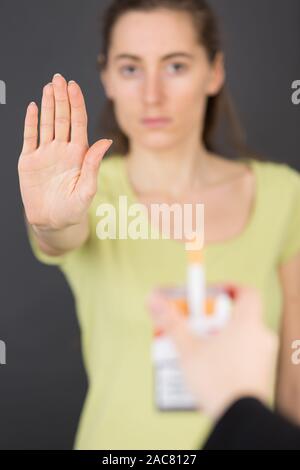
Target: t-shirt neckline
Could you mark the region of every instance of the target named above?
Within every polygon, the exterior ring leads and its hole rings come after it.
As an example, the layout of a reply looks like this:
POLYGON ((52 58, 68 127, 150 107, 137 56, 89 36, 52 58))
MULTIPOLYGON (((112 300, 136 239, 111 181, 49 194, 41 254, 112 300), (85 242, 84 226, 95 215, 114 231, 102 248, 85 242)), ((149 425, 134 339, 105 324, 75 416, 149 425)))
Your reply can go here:
MULTIPOLYGON (((260 184, 258 166, 257 161, 253 158, 249 158, 245 157, 240 159, 240 161, 247 163, 253 172, 255 180, 255 193, 250 214, 244 227, 238 235, 231 237, 222 241, 212 242, 205 244, 205 250, 218 249, 224 247, 228 247, 237 243, 239 243, 246 238, 251 231, 256 219, 258 210, 260 194, 260 184)), ((119 159, 119 171, 121 180, 126 194, 133 204, 142 204, 139 200, 129 180, 125 164, 125 156, 118 155, 114 157, 119 159)), ((145 215, 149 227, 155 234, 160 235, 160 238, 164 240, 179 246, 185 247, 185 243, 181 241, 172 238, 168 239, 163 239, 161 234, 157 228, 151 226, 149 218, 145 215)))

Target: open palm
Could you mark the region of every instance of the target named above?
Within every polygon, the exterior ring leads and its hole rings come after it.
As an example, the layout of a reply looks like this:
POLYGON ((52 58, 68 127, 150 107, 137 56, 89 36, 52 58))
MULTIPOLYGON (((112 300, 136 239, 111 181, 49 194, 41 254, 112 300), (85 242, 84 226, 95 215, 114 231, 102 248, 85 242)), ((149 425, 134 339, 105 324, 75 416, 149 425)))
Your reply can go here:
POLYGON ((44 87, 39 121, 37 104, 32 103, 28 106, 25 119, 23 148, 19 158, 18 167, 21 194, 27 219, 30 224, 53 229, 62 229, 81 222, 87 211, 97 190, 97 177, 100 164, 105 153, 111 145, 111 141, 106 139, 99 140, 89 148, 87 130, 87 115, 84 98, 80 88, 74 81, 67 83, 61 75, 55 74, 52 82, 44 87), (38 141, 38 123, 40 132, 38 141))

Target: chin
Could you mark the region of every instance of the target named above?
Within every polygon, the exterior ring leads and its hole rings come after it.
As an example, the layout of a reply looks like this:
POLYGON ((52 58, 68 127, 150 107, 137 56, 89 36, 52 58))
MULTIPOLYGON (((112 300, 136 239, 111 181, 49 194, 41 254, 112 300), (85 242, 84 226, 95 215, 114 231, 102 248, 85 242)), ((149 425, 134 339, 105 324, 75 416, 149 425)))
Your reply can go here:
POLYGON ((157 132, 152 132, 145 134, 142 136, 140 135, 138 141, 144 146, 148 148, 152 148, 157 150, 161 150, 170 148, 174 146, 178 140, 179 139, 169 133, 161 131, 155 131, 157 132))

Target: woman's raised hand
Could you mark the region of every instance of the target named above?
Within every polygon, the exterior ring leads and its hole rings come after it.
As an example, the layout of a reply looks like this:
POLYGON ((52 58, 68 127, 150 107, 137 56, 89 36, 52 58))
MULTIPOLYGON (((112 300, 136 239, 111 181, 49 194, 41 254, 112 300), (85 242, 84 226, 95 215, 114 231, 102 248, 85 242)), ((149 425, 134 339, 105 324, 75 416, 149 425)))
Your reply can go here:
POLYGON ((27 109, 25 120, 23 148, 18 163, 18 169, 21 194, 27 219, 30 224, 41 228, 59 230, 82 222, 97 190, 97 179, 99 167, 102 159, 112 142, 106 139, 99 140, 93 146, 89 147, 87 131, 87 114, 83 94, 78 84, 73 81, 67 83, 63 76, 56 74, 53 78, 52 82, 44 87, 41 106, 40 121, 38 115, 38 106, 34 103, 30 103, 27 109), (38 126, 39 128, 39 143, 38 140, 38 126))

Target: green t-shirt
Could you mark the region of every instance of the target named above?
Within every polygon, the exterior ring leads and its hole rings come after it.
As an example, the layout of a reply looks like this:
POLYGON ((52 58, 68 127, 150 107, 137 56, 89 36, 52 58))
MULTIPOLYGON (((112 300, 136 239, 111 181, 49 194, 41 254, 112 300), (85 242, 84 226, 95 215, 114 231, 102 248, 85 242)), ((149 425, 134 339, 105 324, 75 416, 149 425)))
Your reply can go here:
MULTIPOLYGON (((47 256, 38 248, 30 230, 29 239, 34 253, 41 262, 58 266, 64 274, 74 294, 81 331, 84 362, 89 380, 89 388, 81 416, 75 444, 75 449, 197 449, 206 438, 210 428, 210 420, 205 416, 196 411, 160 412, 154 406, 152 365, 150 352, 153 328, 145 304, 145 297, 156 286, 184 284, 186 274, 186 253, 184 243, 177 240, 153 240, 111 239, 101 240, 97 237, 96 228, 100 219, 97 210, 98 204, 109 203, 118 208, 120 196, 127 196, 129 203, 138 202, 126 174, 123 156, 115 155, 104 159, 99 172, 98 190, 89 211, 91 232, 88 241, 80 248, 58 257, 47 256)), ((247 225, 239 236, 221 243, 208 244, 205 248, 205 266, 208 283, 228 281, 255 286, 262 294, 265 320, 274 330, 278 329, 282 304, 282 297, 278 274, 278 267, 300 251, 300 178, 297 172, 285 164, 249 160, 256 177, 256 197, 247 225)))

